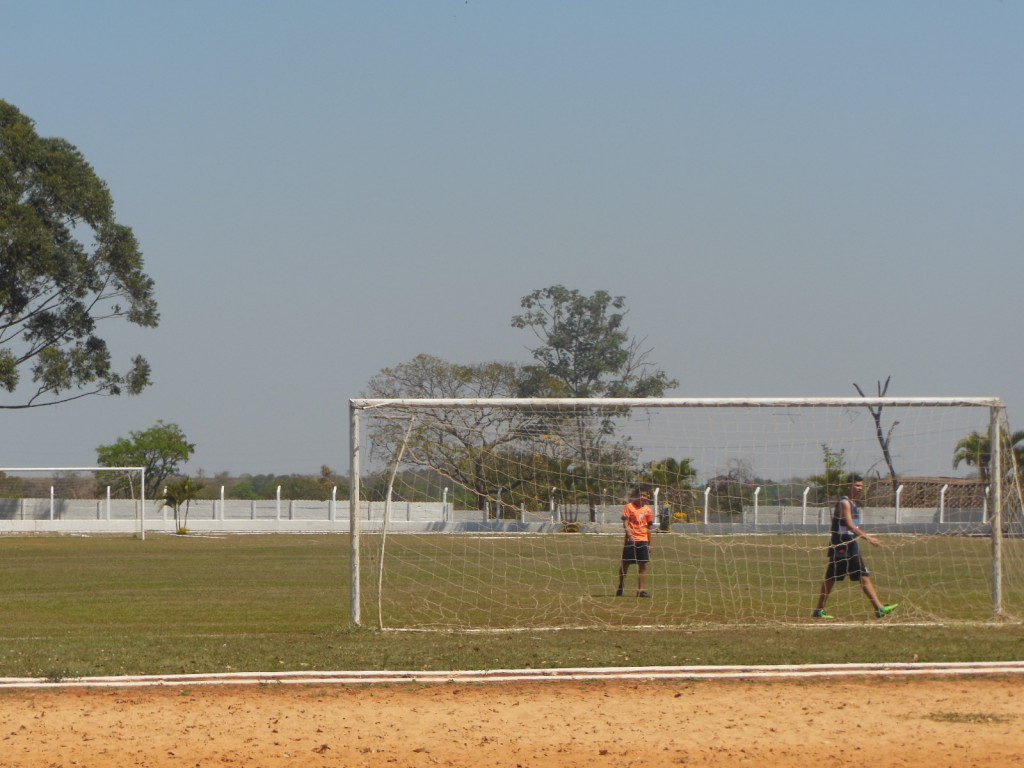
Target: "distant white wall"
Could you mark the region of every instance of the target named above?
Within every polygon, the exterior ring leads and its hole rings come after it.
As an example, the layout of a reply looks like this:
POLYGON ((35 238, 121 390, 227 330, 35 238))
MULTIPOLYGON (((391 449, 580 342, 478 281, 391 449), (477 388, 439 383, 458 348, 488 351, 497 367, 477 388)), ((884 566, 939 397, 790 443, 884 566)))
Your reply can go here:
MULTIPOLYGON (((190 506, 186 525, 193 532, 347 532, 349 528, 349 500, 326 501, 274 500, 204 500, 190 506)), ((37 499, 0 499, 0 532, 138 533, 141 503, 129 500, 61 500, 37 499)), ((483 510, 454 510, 440 502, 392 502, 389 530, 431 531, 486 530, 557 531, 569 515, 567 510, 518 511, 518 519, 489 520, 483 510)), ((749 530, 782 526, 804 526, 810 529, 828 526, 830 510, 820 507, 759 507, 755 518, 753 506, 736 515, 714 515, 710 523, 749 530)), ((577 521, 589 532, 620 533, 619 507, 599 506, 592 524, 588 508, 576 509, 577 521)), ((151 500, 145 506, 145 530, 174 532, 174 511, 151 500)), ((359 517, 363 530, 381 530, 385 509, 384 502, 361 502, 359 517)), ((938 523, 938 509, 904 508, 900 510, 900 525, 913 526, 938 523)), ((943 523, 983 523, 984 509, 945 509, 943 523)), ((865 510, 865 525, 896 526, 896 508, 872 508, 865 510)), ((674 532, 697 531, 703 520, 695 520, 670 526, 674 532)))

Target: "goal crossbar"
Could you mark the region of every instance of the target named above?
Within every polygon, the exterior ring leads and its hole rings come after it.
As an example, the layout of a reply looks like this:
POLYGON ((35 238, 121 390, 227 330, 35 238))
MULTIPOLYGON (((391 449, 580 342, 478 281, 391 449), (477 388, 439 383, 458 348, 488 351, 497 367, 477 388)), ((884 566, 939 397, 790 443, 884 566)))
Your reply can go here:
POLYGON ((817 407, 954 406, 1003 407, 1002 399, 992 396, 977 397, 731 397, 635 398, 455 398, 354 398, 349 401, 352 409, 371 409, 390 406, 399 407, 475 407, 486 406, 531 409, 568 409, 579 407, 604 409, 633 408, 722 407, 762 406, 767 407, 794 406, 817 407))

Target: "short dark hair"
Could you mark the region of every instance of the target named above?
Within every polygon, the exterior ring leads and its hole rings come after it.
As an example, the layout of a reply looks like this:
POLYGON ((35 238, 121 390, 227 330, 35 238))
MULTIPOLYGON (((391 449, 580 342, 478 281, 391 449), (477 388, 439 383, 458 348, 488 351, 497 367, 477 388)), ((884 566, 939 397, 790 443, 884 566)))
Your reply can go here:
POLYGON ((850 484, 856 482, 863 482, 864 478, 860 473, 851 472, 848 476, 847 483, 850 484))

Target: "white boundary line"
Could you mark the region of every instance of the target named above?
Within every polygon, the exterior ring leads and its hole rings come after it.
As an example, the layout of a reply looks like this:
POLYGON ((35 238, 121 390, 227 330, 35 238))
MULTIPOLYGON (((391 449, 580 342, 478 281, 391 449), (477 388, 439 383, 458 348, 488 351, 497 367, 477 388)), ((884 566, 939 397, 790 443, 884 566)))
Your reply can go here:
POLYGON ((932 677, 1024 674, 1024 661, 1005 662, 854 664, 736 666, 576 668, 457 671, 361 671, 195 674, 68 678, 61 680, 37 678, 0 678, 0 689, 36 689, 238 685, 268 684, 349 685, 468 683, 534 682, 542 681, 665 680, 687 681, 732 679, 749 680, 773 680, 809 678, 932 677))

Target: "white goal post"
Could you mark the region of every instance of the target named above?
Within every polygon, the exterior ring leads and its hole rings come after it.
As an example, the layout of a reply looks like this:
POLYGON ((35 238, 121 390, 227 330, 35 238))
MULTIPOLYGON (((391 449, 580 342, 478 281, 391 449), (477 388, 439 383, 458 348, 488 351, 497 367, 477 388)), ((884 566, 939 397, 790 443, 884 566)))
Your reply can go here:
POLYGON ((109 467, 81 466, 76 467, 0 467, 0 521, 9 520, 12 524, 16 521, 36 520, 41 522, 71 519, 93 519, 101 521, 129 517, 137 521, 139 539, 145 538, 146 467, 109 467))
MULTIPOLYGON (((359 625, 372 605, 379 627, 428 629, 639 626, 808 621, 825 571, 831 515, 850 471, 866 476, 863 527, 883 542, 862 552, 883 600, 902 604, 894 621, 945 622, 1020 618, 1024 613, 1024 530, 1019 469, 1004 406, 997 397, 753 398, 547 399, 351 399, 350 408, 351 617, 359 625), (623 540, 621 512, 634 488, 651 489, 656 521, 651 545, 650 600, 636 601, 636 568, 627 570, 626 598, 614 596, 623 540)), ((857 586, 837 585, 828 606, 845 621, 873 620, 871 607, 857 586)))

